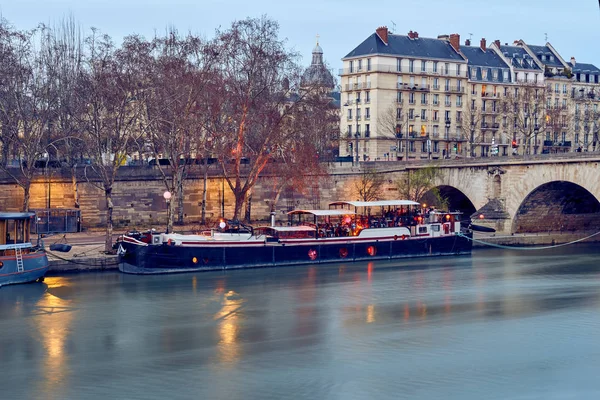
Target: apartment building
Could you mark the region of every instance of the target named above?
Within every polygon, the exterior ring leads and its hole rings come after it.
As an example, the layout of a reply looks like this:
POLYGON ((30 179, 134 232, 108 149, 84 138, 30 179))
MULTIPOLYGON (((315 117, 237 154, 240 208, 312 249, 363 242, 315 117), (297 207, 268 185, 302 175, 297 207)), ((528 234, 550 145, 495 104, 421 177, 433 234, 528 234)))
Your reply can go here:
POLYGON ((343 59, 343 68, 340 72, 341 80, 341 129, 340 156, 352 156, 360 161, 397 160, 420 158, 441 158, 452 140, 463 140, 457 130, 456 124, 452 125, 452 115, 461 110, 466 99, 467 75, 467 60, 458 52, 460 36, 456 35, 442 39, 420 38, 418 32, 410 32, 406 35, 391 35, 386 27, 381 27, 353 50, 343 59))
POLYGON ((499 156, 576 151, 596 151, 598 147, 600 85, 598 81, 600 70, 592 65, 565 61, 551 45, 529 45, 519 39, 511 45, 496 40, 488 45, 482 38, 478 46, 472 46, 469 39, 461 46, 459 34, 441 35, 436 38, 421 38, 417 32, 410 31, 407 36, 393 34, 385 27, 380 27, 346 56, 341 70, 340 155, 363 161, 499 156))

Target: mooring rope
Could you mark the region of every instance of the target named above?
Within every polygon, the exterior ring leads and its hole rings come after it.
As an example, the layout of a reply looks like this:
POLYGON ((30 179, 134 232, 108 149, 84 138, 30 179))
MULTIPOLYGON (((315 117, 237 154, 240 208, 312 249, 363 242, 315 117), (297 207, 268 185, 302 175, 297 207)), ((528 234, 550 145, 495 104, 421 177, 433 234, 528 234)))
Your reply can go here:
POLYGON ((600 231, 597 232, 583 238, 578 239, 570 242, 553 245, 547 246, 541 246, 535 247, 529 246, 525 247, 521 246, 511 246, 487 242, 467 236, 459 232, 457 235, 465 238, 474 242, 493 247, 505 249, 520 250, 541 250, 562 247, 570 245, 587 240, 588 239, 600 234, 600 231))

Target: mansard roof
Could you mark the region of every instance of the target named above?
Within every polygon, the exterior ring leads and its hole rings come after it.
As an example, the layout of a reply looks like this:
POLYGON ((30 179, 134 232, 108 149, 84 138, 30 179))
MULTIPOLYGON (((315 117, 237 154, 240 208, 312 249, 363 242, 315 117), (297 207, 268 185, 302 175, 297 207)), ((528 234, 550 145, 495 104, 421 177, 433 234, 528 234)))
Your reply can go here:
POLYGON ((454 50, 448 41, 444 40, 420 37, 412 39, 407 36, 392 34, 388 34, 388 44, 386 45, 376 33, 373 33, 353 50, 344 57, 344 59, 362 56, 380 54, 393 56, 435 59, 449 60, 459 62, 465 62, 464 58, 454 50))
POLYGON ((534 53, 536 57, 542 64, 552 67, 562 68, 565 66, 561 62, 558 55, 553 52, 547 45, 543 46, 537 45, 531 45, 527 44, 527 47, 534 53))
POLYGON ((480 66, 496 68, 510 68, 497 53, 493 49, 489 48, 484 51, 479 47, 471 46, 461 46, 460 48, 465 57, 467 58, 469 66, 480 66))
POLYGON ((570 62, 569 64, 572 68, 572 72, 575 73, 583 73, 600 74, 600 69, 594 65, 593 64, 589 64, 576 62, 577 63, 573 66, 570 62))
POLYGON ((511 61, 512 66, 518 69, 533 70, 541 71, 541 68, 537 64, 531 57, 523 47, 517 46, 511 46, 503 45, 499 47, 503 53, 503 55, 511 61))

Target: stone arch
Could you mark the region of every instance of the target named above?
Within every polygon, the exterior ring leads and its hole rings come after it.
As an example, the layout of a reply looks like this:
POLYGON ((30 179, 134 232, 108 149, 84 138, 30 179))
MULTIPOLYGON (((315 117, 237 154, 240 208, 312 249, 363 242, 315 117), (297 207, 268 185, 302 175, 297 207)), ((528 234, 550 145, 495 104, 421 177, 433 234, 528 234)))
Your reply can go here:
MULTIPOLYGON (((463 212, 464 217, 467 218, 476 211, 476 208, 472 201, 461 191, 453 186, 445 185, 440 185, 436 187, 439 191, 440 195, 448 200, 450 211, 459 211, 463 212)), ((432 189, 427 192, 423 197, 422 201, 434 205, 435 201, 435 197, 432 189)))
POLYGON ((517 209, 512 224, 512 232, 517 233, 526 232, 530 233, 543 232, 567 232, 596 230, 600 223, 600 203, 596 197, 584 187, 568 181, 556 180, 539 185, 526 196, 517 209))

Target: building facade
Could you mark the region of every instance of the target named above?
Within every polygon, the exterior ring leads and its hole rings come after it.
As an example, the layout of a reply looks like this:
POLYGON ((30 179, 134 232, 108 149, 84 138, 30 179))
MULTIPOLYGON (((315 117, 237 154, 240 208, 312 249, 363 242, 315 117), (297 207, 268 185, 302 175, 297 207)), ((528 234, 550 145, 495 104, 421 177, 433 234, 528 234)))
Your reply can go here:
POLYGON ((391 34, 386 27, 380 27, 346 56, 341 71, 340 156, 351 156, 356 161, 370 161, 502 156, 577 151, 596 151, 598 136, 598 99, 600 70, 592 65, 565 61, 549 43, 543 46, 529 45, 520 40, 510 45, 494 41, 488 46, 485 39, 481 39, 479 46, 472 46, 469 39, 461 46, 459 34, 441 35, 436 38, 421 38, 417 32, 410 31, 407 35, 391 34))

